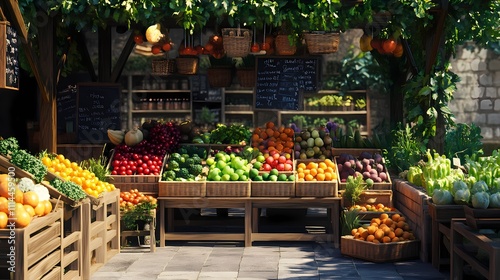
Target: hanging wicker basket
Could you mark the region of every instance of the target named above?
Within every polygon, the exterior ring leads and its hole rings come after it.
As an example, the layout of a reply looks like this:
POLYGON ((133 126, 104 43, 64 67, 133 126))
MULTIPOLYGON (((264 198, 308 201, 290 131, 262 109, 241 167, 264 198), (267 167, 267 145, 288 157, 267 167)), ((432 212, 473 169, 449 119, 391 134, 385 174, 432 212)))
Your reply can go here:
POLYGON ((309 33, 303 33, 303 36, 305 39, 308 51, 311 54, 326 54, 333 53, 337 52, 339 44, 340 38, 340 34, 335 32, 311 32, 309 33))
POLYGON ((223 28, 222 31, 223 43, 223 47, 226 53, 230 57, 244 57, 250 53, 251 47, 252 35, 252 31, 248 29, 244 28, 223 28))
POLYGON ((185 56, 181 57, 181 56, 176 58, 176 62, 177 72, 180 74, 188 74, 186 75, 196 74, 198 69, 198 57, 194 56, 185 56))
POLYGON ((231 67, 218 67, 216 68, 208 68, 207 71, 207 80, 211 88, 212 87, 213 88, 230 87, 232 83, 233 77, 233 70, 235 70, 231 67))
POLYGON ((297 48, 294 42, 291 42, 287 35, 277 35, 275 39, 275 51, 277 55, 293 55, 297 52, 297 48))
POLYGON ((158 59, 156 60, 152 60, 152 74, 157 75, 167 75, 171 74, 175 72, 175 69, 176 61, 171 59, 158 59))
POLYGON ((255 82, 256 76, 255 78, 256 73, 254 68, 239 68, 236 73, 240 86, 245 87, 255 87, 255 82))

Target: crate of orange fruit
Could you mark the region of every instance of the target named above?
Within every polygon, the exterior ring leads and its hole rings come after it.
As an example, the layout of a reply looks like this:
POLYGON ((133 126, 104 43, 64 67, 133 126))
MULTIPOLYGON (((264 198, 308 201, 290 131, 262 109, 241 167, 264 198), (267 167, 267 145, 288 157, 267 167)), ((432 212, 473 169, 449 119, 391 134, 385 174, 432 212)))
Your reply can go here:
POLYGON ((331 159, 318 160, 312 159, 307 160, 296 160, 296 197, 338 197, 338 187, 336 165, 331 159))
POLYGON ((283 125, 275 125, 273 121, 268 121, 264 127, 256 127, 252 133, 251 139, 251 143, 252 147, 258 148, 260 152, 264 154, 268 153, 272 151, 277 151, 281 154, 286 154, 294 155, 294 131, 291 127, 286 127, 283 125))
POLYGON ((341 254, 377 263, 390 262, 419 258, 420 240, 416 239, 407 222, 405 217, 398 213, 390 215, 387 213, 381 213, 379 217, 371 219, 370 224, 357 228, 352 229, 351 234, 347 235, 341 237, 341 254))

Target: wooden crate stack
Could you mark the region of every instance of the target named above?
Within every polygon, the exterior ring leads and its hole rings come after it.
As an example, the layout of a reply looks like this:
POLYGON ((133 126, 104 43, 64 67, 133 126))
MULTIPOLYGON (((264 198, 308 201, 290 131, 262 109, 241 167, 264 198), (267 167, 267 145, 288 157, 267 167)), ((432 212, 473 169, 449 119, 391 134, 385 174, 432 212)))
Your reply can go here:
POLYGON ((430 198, 427 194, 419 190, 406 181, 396 179, 394 182, 393 191, 394 195, 395 207, 398 210, 407 218, 407 222, 417 238, 421 241, 420 252, 420 259, 425 262, 429 262, 431 251, 431 218, 429 212, 429 207, 428 202, 430 198))
POLYGON ((1 267, 0 278, 14 279, 18 280, 31 279, 63 279, 63 269, 60 264, 61 262, 61 248, 63 241, 63 211, 54 211, 45 216, 35 218, 27 227, 18 229, 4 229, 0 230, 0 247, 1 251, 6 253, 0 257, 1 260, 0 269, 1 267), (15 272, 11 273, 13 269, 15 272))
POLYGON ((99 200, 99 205, 92 205, 88 203, 83 204, 83 219, 82 219, 84 231, 82 236, 83 244, 83 278, 87 279, 113 256, 120 252, 120 238, 119 189, 105 193, 99 200))
POLYGON ((83 244, 82 239, 84 227, 83 226, 83 207, 81 203, 73 206, 69 205, 64 205, 60 208, 63 212, 64 224, 64 228, 62 246, 61 266, 63 270, 63 279, 82 279, 83 275, 83 244))

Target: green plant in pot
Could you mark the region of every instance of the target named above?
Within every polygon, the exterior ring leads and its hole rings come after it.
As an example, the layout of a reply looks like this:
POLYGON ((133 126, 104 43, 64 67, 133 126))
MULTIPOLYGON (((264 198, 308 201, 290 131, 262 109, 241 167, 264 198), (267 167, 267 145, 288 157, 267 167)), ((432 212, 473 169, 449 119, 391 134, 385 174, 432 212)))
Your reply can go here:
POLYGON ((347 177, 345 190, 342 195, 343 199, 344 207, 352 206, 359 202, 361 199, 361 195, 363 191, 367 189, 367 185, 371 182, 365 182, 362 175, 358 174, 357 176, 355 175, 351 175, 347 177))

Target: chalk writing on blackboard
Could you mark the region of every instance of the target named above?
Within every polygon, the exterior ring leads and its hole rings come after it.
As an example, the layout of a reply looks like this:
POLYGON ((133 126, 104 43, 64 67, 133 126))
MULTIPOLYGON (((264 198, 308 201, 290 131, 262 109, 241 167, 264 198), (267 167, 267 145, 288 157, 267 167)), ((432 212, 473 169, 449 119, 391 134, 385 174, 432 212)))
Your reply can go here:
POLYGON ((78 84, 78 107, 77 111, 78 117, 77 124, 78 138, 79 142, 102 143, 107 142, 107 129, 120 129, 121 125, 120 115, 121 109, 120 95, 121 89, 119 84, 102 84, 96 83, 94 84, 78 84))
POLYGON ((6 63, 5 68, 6 66, 5 73, 6 77, 5 83, 6 87, 18 89, 19 87, 19 62, 18 58, 19 52, 19 44, 18 39, 17 32, 14 28, 7 24, 6 29, 6 63))
POLYGON ((308 92, 316 91, 317 85, 318 58, 272 57, 267 57, 263 58, 257 58, 257 70, 256 89, 255 108, 266 109, 299 110, 299 93, 303 91, 308 92))
POLYGON ((77 91, 76 86, 68 86, 68 88, 62 90, 57 93, 56 101, 57 111, 57 128, 59 132, 71 133, 76 131, 76 125, 77 103, 77 91))

